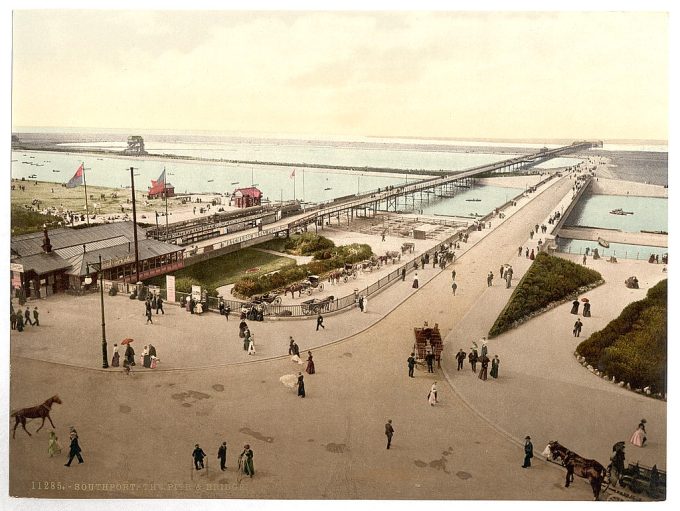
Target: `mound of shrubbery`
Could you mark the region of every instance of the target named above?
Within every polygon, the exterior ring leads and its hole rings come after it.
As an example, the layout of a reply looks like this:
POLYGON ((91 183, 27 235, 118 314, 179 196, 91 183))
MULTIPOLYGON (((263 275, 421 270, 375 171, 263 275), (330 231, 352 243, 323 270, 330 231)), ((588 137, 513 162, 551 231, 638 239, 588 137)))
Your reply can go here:
POLYGON ((59 227, 59 222, 61 222, 62 218, 49 214, 45 214, 29 210, 14 203, 11 207, 11 232, 13 236, 35 232, 42 231, 44 224, 50 229, 59 227))
POLYGON ((342 268, 345 263, 355 263, 370 258, 372 254, 370 246, 366 244, 352 244, 347 246, 320 248, 312 252, 314 260, 307 264, 285 268, 279 271, 257 277, 246 277, 239 280, 234 284, 233 292, 236 296, 249 297, 255 294, 265 293, 277 289, 282 288, 297 281, 303 280, 309 275, 321 275, 335 269, 342 268))
POLYGON ((629 304, 616 319, 612 321, 603 329, 594 333, 577 347, 577 353, 585 358, 588 363, 609 377, 614 376, 617 380, 629 383, 632 388, 642 389, 649 386, 652 393, 666 393, 667 343, 667 280, 663 280, 649 290, 645 299, 629 304))
POLYGON ((494 337, 514 327, 522 320, 544 309, 550 304, 563 301, 583 288, 602 282, 602 277, 598 272, 562 258, 550 255, 544 252, 539 252, 531 266, 515 289, 509 301, 497 319, 489 332, 489 337, 494 337))
POLYGON ((303 234, 293 235, 287 239, 284 245, 284 250, 288 253, 295 255, 311 255, 321 250, 331 249, 335 246, 332 240, 313 233, 301 233, 303 234))

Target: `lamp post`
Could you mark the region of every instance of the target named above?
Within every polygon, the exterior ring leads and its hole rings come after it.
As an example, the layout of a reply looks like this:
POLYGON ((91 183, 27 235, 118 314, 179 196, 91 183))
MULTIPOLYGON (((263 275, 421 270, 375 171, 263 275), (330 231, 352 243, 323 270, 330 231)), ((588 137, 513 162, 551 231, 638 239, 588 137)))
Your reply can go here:
POLYGON ((99 263, 87 263, 87 273, 84 280, 85 284, 89 286, 92 282, 92 278, 90 275, 89 268, 91 264, 97 270, 100 290, 102 330, 102 368, 109 368, 108 361, 107 345, 105 327, 104 303, 103 284, 101 280, 102 260, 99 254, 99 263))

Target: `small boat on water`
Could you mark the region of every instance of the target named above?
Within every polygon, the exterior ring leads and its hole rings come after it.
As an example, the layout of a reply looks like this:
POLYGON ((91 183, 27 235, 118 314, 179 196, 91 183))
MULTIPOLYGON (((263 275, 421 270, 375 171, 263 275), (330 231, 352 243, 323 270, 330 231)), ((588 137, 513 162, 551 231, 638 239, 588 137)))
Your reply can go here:
POLYGON ((33 174, 27 177, 30 179, 37 179, 37 175, 33 174))
POLYGON ((477 198, 473 198, 471 199, 465 199, 466 201, 475 202, 479 202, 482 200, 477 198))
POLYGON ((210 182, 214 182, 214 179, 211 179, 206 182, 212 183, 210 182))
POLYGON ((598 244, 605 248, 609 248, 609 242, 604 239, 600 237, 598 237, 598 244))
POLYGON ((327 187, 323 189, 326 191, 332 190, 332 189, 331 187, 327 187))
POLYGON ((102 161, 103 161, 103 158, 97 158, 97 160, 102 161))
POLYGON ((239 184, 239 182, 232 182, 231 185, 235 185, 239 184))
POLYGON ((60 172, 60 170, 54 169, 53 168, 52 172, 56 173, 60 172))
POLYGON ((610 214, 619 215, 631 215, 635 212, 625 211, 620 208, 617 208, 617 209, 612 210, 611 209, 610 214))

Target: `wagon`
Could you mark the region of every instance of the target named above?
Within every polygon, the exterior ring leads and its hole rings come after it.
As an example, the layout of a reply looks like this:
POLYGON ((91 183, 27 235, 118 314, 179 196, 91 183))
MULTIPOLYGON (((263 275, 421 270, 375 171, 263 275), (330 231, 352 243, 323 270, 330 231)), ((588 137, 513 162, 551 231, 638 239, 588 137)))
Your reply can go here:
POLYGON ((321 278, 317 275, 309 275, 306 280, 301 283, 304 286, 303 289, 308 295, 311 295, 313 289, 316 288, 320 291, 322 291, 325 285, 321 282, 321 278))
POLYGON ((433 328, 426 325, 422 327, 415 327, 414 330, 415 342, 413 351, 416 355, 416 359, 424 361, 429 348, 434 353, 437 366, 441 368, 441 356, 443 349, 443 344, 440 332, 437 323, 433 328))
POLYGON ((264 303, 277 305, 281 304, 282 300, 279 294, 271 293, 267 293, 260 295, 254 295, 251 299, 253 303, 258 304, 264 303))
POLYGON ((655 464, 652 468, 639 464, 639 462, 635 464, 629 464, 618 481, 622 488, 627 488, 635 494, 644 494, 653 500, 665 500, 666 492, 666 471, 658 470, 655 464))
POLYGON ((302 309, 302 313, 306 315, 314 315, 318 314, 322 312, 329 312, 331 305, 334 300, 334 296, 330 296, 320 300, 318 299, 312 299, 303 301, 301 305, 302 309))

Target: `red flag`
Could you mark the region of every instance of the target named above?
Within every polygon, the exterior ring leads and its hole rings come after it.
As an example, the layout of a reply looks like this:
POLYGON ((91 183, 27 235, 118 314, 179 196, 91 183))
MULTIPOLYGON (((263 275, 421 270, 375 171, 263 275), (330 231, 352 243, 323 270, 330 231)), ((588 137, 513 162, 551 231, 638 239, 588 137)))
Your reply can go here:
POLYGON ((73 177, 72 177, 66 185, 67 188, 73 188, 78 186, 82 184, 83 182, 83 174, 84 170, 82 162, 73 177))
POLYGON ((290 176, 290 178, 294 178, 295 176, 295 169, 294 169, 290 176))

